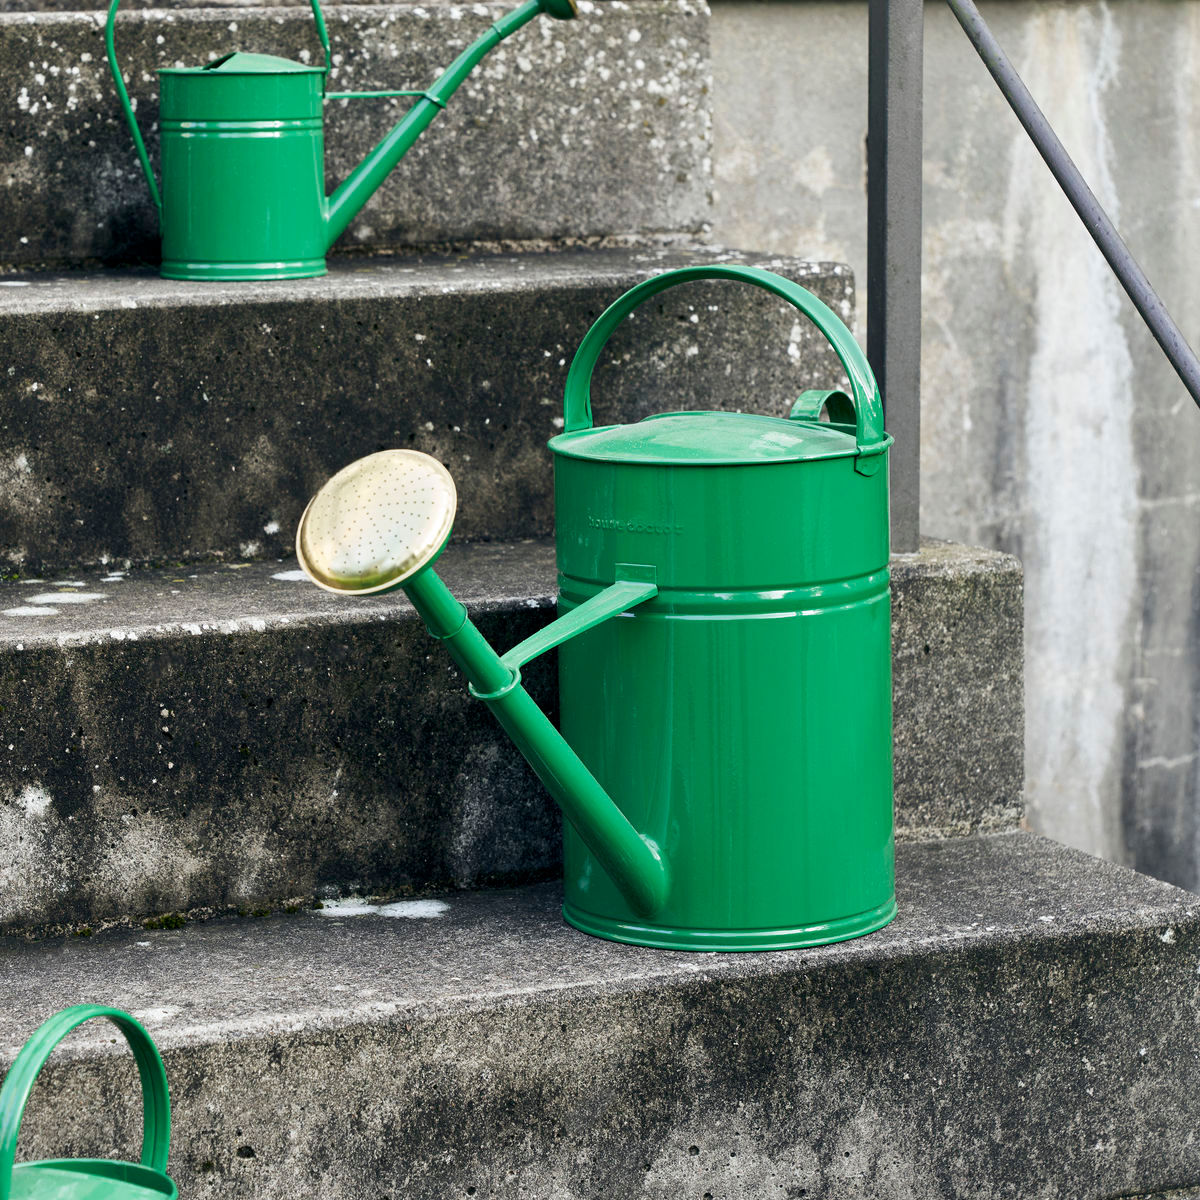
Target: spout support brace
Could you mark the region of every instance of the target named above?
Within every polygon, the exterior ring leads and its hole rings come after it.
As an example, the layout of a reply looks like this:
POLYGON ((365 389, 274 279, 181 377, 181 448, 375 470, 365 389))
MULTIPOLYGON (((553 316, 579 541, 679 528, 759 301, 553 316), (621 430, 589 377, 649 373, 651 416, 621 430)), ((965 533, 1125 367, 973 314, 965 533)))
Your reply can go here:
POLYGON ((466 49, 420 97, 404 117, 368 154, 326 201, 326 248, 330 248, 387 176, 446 105, 449 99, 486 55, 504 39, 527 24, 543 11, 543 4, 550 0, 527 0, 523 4, 497 21, 479 38, 466 49))
POLYGON ((654 567, 630 567, 618 565, 616 582, 554 621, 504 654, 501 660, 506 666, 514 670, 569 639, 657 595, 658 590, 654 581, 655 571, 654 567), (637 574, 643 574, 644 580, 633 578, 637 574))

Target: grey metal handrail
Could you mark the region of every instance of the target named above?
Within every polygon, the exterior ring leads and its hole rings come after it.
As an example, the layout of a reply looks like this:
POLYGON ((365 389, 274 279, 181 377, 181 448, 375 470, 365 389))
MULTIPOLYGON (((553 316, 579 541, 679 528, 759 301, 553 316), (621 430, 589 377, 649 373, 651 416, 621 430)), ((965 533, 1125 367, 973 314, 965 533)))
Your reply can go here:
MULTIPOLYGON (((919 336, 903 347, 892 323, 898 319, 910 339, 911 313, 920 309, 921 47, 923 32, 922 0, 870 0, 870 71, 868 117, 868 358, 880 379, 889 430, 897 440, 893 456, 893 545, 898 551, 916 549, 919 528, 919 336), (897 267, 893 257, 903 244, 912 253, 912 215, 899 211, 916 190, 916 275, 897 267), (916 56, 915 85, 903 73, 912 70, 916 56), (886 374, 901 362, 900 376, 886 374), (898 129, 899 141, 893 146, 890 135, 898 129)), ((971 0, 946 1, 1037 149, 1194 401, 1200 406, 1200 361, 971 0)))

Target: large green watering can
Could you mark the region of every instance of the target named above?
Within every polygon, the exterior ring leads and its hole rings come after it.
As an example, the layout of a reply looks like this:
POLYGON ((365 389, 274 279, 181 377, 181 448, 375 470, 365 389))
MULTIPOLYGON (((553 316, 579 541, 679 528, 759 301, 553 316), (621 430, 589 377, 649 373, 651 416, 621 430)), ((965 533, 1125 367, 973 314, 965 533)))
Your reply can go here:
POLYGON ((115 56, 114 29, 119 0, 112 0, 106 26, 107 59, 159 219, 162 238, 162 276, 182 280, 257 280, 323 276, 327 251, 487 52, 541 13, 565 20, 577 16, 574 0, 529 0, 499 20, 454 61, 428 91, 325 92, 331 47, 318 0, 310 0, 324 54, 323 66, 313 67, 271 55, 235 52, 200 67, 160 69, 161 193, 115 56), (324 191, 323 107, 325 100, 414 95, 416 103, 328 198, 324 191))
POLYGON ((297 530, 298 561, 314 582, 331 591, 359 595, 402 588, 566 814, 564 918, 586 933, 647 946, 693 950, 771 950, 835 942, 876 930, 894 918, 887 437, 878 390, 864 355, 842 321, 813 294, 776 274, 748 267, 717 264, 672 271, 636 286, 604 312, 582 340, 566 382, 564 431, 554 438, 559 617, 503 656, 493 651, 432 568, 451 533, 457 497, 451 476, 438 461, 411 449, 378 452, 341 470, 311 499, 297 530), (640 303, 674 285, 704 278, 754 283, 795 306, 829 338, 850 380, 850 393, 804 393, 787 419, 746 413, 673 411, 629 425, 593 427, 589 390, 593 369, 612 332, 640 303), (521 665, 558 647, 561 734, 521 686, 521 665))
POLYGON ((170 1134, 170 1109, 166 1076, 159 1053, 145 1029, 127 1012, 97 1005, 77 1005, 61 1011, 37 1029, 9 1069, 0 1092, 0 1200, 176 1200, 179 1191, 166 1173, 170 1134), (24 1109, 39 1073, 57 1045, 78 1026, 94 1018, 107 1018, 122 1032, 134 1054, 142 1087, 144 1122, 141 1162, 137 1164, 108 1159, 69 1159, 14 1163, 17 1140, 24 1109))

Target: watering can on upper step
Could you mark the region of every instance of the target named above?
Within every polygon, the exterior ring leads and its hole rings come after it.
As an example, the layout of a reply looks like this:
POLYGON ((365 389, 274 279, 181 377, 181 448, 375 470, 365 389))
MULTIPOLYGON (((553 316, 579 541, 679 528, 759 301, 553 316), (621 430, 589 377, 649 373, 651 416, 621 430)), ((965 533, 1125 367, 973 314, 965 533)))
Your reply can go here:
POLYGON ((498 20, 460 55, 427 91, 325 92, 331 50, 319 0, 310 0, 325 60, 320 68, 269 55, 236 52, 194 68, 160 68, 161 192, 155 177, 116 57, 113 30, 120 0, 112 0, 106 26, 107 59, 159 219, 162 241, 162 276, 173 279, 230 281, 299 278, 325 274, 325 253, 487 53, 540 14, 567 20, 578 15, 574 0, 530 0, 498 20), (323 105, 326 100, 413 95, 417 102, 328 198, 324 191, 323 105))
MULTIPOLYGON (((636 286, 607 309, 584 337, 567 375, 564 429, 548 443, 554 456, 559 617, 501 657, 491 648, 431 567, 449 538, 456 505, 455 483, 438 460, 413 450, 380 451, 337 472, 308 504, 296 534, 299 563, 316 583, 331 591, 361 595, 401 587, 558 802, 565 815, 565 919, 587 933, 646 946, 694 950, 774 950, 838 941, 876 930, 894 918, 887 436, 878 389, 861 349, 835 313, 801 286, 765 270, 725 264, 670 271, 636 286), (640 303, 674 285, 704 278, 753 283, 794 306, 829 339, 850 380, 850 393, 805 392, 785 418, 746 412, 668 412, 630 424, 593 428, 589 383, 599 355, 615 329, 640 303), (561 734, 521 686, 521 666, 558 647, 561 734)), ((746 395, 745 408, 762 407, 762 397, 746 395)))

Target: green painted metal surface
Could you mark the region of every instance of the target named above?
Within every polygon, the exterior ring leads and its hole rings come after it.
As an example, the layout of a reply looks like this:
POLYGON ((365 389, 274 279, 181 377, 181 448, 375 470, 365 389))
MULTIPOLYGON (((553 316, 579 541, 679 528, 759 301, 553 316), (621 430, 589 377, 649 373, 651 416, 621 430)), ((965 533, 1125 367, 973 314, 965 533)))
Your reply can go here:
POLYGON ((319 69, 227 69, 235 60, 267 57, 237 55, 213 71, 165 70, 160 72, 160 116, 163 193, 161 274, 169 279, 238 280, 303 277, 324 274, 326 248, 322 98, 323 72, 319 69), (253 114, 272 114, 269 118, 245 118, 253 114))
POLYGON ((541 13, 565 20, 577 15, 573 0, 529 0, 493 24, 450 65, 428 91, 326 93, 330 45, 318 0, 310 0, 324 53, 324 66, 310 67, 271 55, 236 52, 200 67, 160 69, 161 186, 157 180, 115 54, 115 24, 120 0, 111 0, 106 27, 106 45, 111 73, 160 222, 164 277, 186 280, 251 280, 297 278, 324 274, 326 252, 488 52, 541 13), (378 96, 414 96, 415 104, 328 198, 324 190, 323 104, 328 99, 369 98, 378 96))
POLYGON ((177 1188, 166 1173, 170 1136, 170 1108, 166 1075, 157 1048, 142 1026, 126 1012, 97 1005, 78 1005, 63 1010, 39 1027, 22 1049, 6 1075, 0 1094, 0 1200, 177 1200, 177 1188), (67 1159, 14 1163, 21 1120, 36 1079, 56 1046, 78 1026, 93 1018, 106 1018, 125 1036, 137 1063, 143 1096, 143 1141, 139 1164, 109 1159, 67 1159))
POLYGON ((637 286, 606 310, 584 338, 567 377, 564 432, 554 440, 560 616, 501 658, 431 568, 450 536, 456 498, 453 481, 441 463, 411 449, 379 452, 341 470, 312 499, 297 530, 297 557, 312 580, 330 591, 361 595, 400 587, 533 767, 565 815, 565 919, 587 933, 641 945, 692 950, 771 950, 822 944, 869 933, 894 918, 887 437, 877 387, 862 352, 838 317, 806 289, 768 272, 734 265, 672 271, 637 286), (637 305, 670 285, 713 278, 752 283, 780 296, 817 324, 834 346, 851 382, 850 392, 804 393, 788 419, 742 413, 667 413, 630 425, 592 429, 589 380, 609 335, 637 305), (520 666, 555 646, 559 655, 561 733, 536 705, 521 683, 520 666), (846 420, 820 423, 822 409, 846 420))

